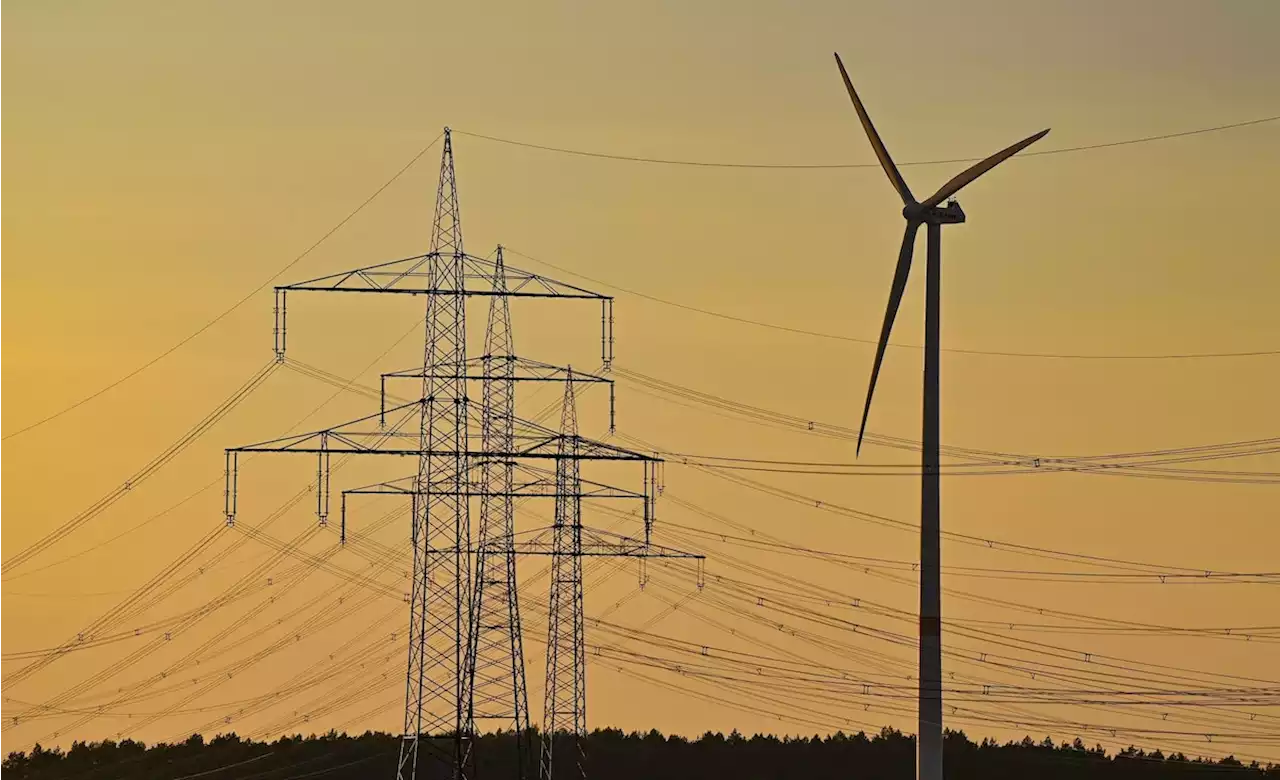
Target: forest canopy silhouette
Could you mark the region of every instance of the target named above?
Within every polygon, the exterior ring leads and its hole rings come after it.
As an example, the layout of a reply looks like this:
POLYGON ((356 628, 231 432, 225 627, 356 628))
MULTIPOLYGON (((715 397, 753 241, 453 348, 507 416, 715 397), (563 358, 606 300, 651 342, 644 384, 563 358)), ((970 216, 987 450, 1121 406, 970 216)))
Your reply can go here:
MULTIPOLYGON (((76 778, 86 780, 171 780, 209 776, 224 780, 286 780, 309 777, 349 780, 393 775, 401 739, 379 731, 352 736, 330 732, 324 735, 283 737, 271 743, 246 740, 231 732, 206 741, 198 734, 181 743, 148 746, 133 740, 74 743, 69 750, 33 748, 31 752, 11 752, 1 765, 6 780, 76 778)), ((698 739, 607 729, 595 730, 582 741, 587 775, 608 780, 690 780, 719 777, 747 780, 851 778, 910 780, 914 777, 915 739, 888 727, 879 733, 801 737, 707 733, 698 739)), ((955 780, 999 780, 1033 777, 1037 780, 1207 778, 1280 778, 1280 766, 1247 764, 1230 757, 1217 761, 1129 748, 1113 754, 1081 742, 1055 744, 1051 739, 998 743, 994 740, 972 741, 962 732, 947 731, 944 744, 947 776, 955 780)), ((475 743, 475 776, 514 775, 516 757, 513 733, 483 734, 475 743)), ((449 777, 449 739, 432 742, 420 761, 419 778, 449 777)), ((571 744, 557 745, 556 754, 561 770, 570 770, 574 752, 571 744)), ((526 757, 529 777, 537 775, 537 755, 526 757)))

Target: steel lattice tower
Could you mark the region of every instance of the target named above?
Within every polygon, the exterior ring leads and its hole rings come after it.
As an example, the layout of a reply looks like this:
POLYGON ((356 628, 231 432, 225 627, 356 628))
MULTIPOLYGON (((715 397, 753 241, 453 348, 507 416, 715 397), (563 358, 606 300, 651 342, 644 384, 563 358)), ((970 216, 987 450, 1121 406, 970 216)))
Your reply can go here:
POLYGON ((466 463, 468 408, 465 380, 455 371, 439 370, 465 365, 466 345, 463 244, 450 131, 446 128, 429 259, 429 287, 441 293, 428 296, 419 458, 412 525, 413 565, 404 728, 397 773, 401 780, 416 778, 420 742, 424 736, 452 734, 454 775, 461 776, 469 750, 468 696, 461 638, 469 635, 470 601, 469 545, 470 537, 466 463))
POLYGON ((556 465, 556 489, 551 581, 549 602, 546 680, 540 770, 542 780, 553 779, 556 742, 570 749, 576 777, 585 777, 581 740, 586 734, 586 698, 583 593, 583 556, 579 444, 573 376, 569 370, 562 409, 561 437, 556 465))
POLYGON ((446 127, 430 250, 424 254, 276 287, 275 352, 278 362, 293 364, 286 354, 287 296, 294 291, 426 295, 426 333, 422 367, 383 374, 380 412, 307 433, 226 449, 226 522, 235 524, 239 454, 272 452, 317 456, 317 516, 323 526, 328 518, 330 455, 419 459, 417 471, 401 478, 342 491, 340 542, 345 544, 348 495, 396 495, 410 499, 413 555, 404 728, 397 770, 397 780, 416 780, 424 757, 447 764, 454 780, 468 776, 474 768, 473 742, 479 720, 506 721, 516 731, 517 779, 529 776, 533 758, 515 570, 516 555, 552 556, 553 566, 543 776, 550 777, 553 737, 571 737, 577 760, 558 764, 583 770, 581 738, 585 733, 585 661, 582 570, 584 556, 702 560, 702 556, 654 545, 651 538, 658 458, 579 436, 575 404, 576 384, 609 384, 609 430, 613 429, 613 380, 515 356, 509 298, 597 301, 601 307, 601 357, 606 369, 612 360, 612 298, 506 265, 499 245, 494 261, 464 254, 451 135, 446 127), (515 382, 566 382, 560 433, 515 415, 515 382), (643 501, 643 537, 638 538, 582 527, 582 499, 643 501), (555 499, 555 524, 517 543, 513 528, 516 499, 555 499), (644 467, 641 492, 582 478, 581 461, 631 463, 644 467), (491 297, 483 356, 467 360, 465 302, 470 295, 491 297), (387 408, 386 380, 415 379, 423 391, 419 399, 387 408), (473 441, 467 382, 481 382, 480 435, 473 441), (474 498, 480 507, 479 539, 472 545, 469 511, 474 498), (554 470, 534 465, 553 460, 554 470), (437 741, 450 740, 448 752, 437 741))
POLYGON ((515 381, 515 357, 502 247, 497 248, 493 284, 482 364, 482 457, 479 466, 480 510, 469 652, 467 662, 472 708, 468 732, 476 733, 476 721, 491 720, 514 730, 519 777, 525 777, 530 753, 530 725, 517 588, 513 493, 516 463, 509 455, 514 449, 515 381))

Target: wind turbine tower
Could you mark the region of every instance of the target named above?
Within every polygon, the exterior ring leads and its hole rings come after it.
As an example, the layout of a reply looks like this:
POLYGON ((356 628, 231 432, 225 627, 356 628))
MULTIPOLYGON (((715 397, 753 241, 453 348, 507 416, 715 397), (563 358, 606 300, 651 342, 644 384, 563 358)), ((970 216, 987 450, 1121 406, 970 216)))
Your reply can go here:
POLYGON ((964 187, 1050 132, 1046 129, 1008 147, 962 171, 924 201, 917 201, 893 162, 870 119, 837 53, 836 62, 860 121, 882 167, 903 202, 906 225, 870 377, 857 445, 859 454, 874 391, 888 340, 908 280, 917 230, 924 224, 927 234, 926 298, 923 394, 919 638, 919 685, 917 751, 917 777, 921 780, 943 780, 943 764, 940 572, 940 332, 941 226, 966 222, 965 214, 953 197, 964 187))

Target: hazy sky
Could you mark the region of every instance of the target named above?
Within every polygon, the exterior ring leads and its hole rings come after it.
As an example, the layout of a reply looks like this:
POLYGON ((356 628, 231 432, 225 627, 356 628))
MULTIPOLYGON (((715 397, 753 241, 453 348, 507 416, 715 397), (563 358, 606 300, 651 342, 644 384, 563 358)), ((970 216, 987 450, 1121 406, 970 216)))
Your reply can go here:
MULTIPOLYGON (((939 3, 928 13, 893 2, 562 4, 8 2, 4 23, 3 427, 6 435, 62 408, 154 357, 247 293, 326 232, 441 131, 453 126, 467 248, 483 256, 497 245, 645 294, 801 329, 875 338, 901 230, 900 204, 879 170, 715 170, 586 159, 497 144, 467 132, 577 149, 689 160, 803 163, 874 162, 830 55, 839 50, 893 155, 901 162, 983 156, 1045 126, 1053 130, 1037 149, 1087 145, 1251 120, 1280 112, 1280 5, 1266 1, 939 3)), ((1145 354, 1275 350, 1280 342, 1280 267, 1266 207, 1280 172, 1280 123, 1191 137, 1010 162, 962 194, 970 224, 947 230, 943 275, 945 347, 1018 352, 1145 354)), ((1280 359, 1052 360, 949 354, 943 362, 945 444, 1039 455, 1133 452, 1276 436, 1280 359)), ((944 528, 1028 545, 1220 571, 1274 570, 1280 498, 1274 485, 1221 485, 1077 475, 948 478, 944 483, 944 528)), ((101 398, 4 445, 3 539, 6 559, 120 484, 270 358, 271 296, 265 292, 161 363, 101 398)), ((249 401, 136 493, 3 582, 5 654, 50 647, 72 635, 222 522, 220 484, 128 537, 100 544, 220 477, 223 447, 280 435, 333 391, 282 368, 249 401), (84 549, 74 561, 28 573, 84 549)), ((619 292, 617 365, 746 403, 854 427, 872 354, 867 346, 726 322, 619 292)), ((1020 584, 948 577, 944 585, 1059 610, 1174 626, 1276 626, 1280 605, 1268 586, 1020 584)), ((669 493, 800 545, 903 560, 915 556, 914 536, 801 508, 673 464, 665 476, 669 493)), ((619 431, 676 451, 777 459, 852 460, 852 444, 764 428, 663 402, 619 384, 619 431)), ((440 158, 437 148, 281 280, 293 281, 425 250, 440 158)), ((299 299, 291 311, 291 356, 346 377, 356 373, 421 317, 421 301, 341 300, 299 299)), ((814 725, 753 715, 647 686, 593 661, 589 713, 593 727, 814 732, 814 725)), ((1155 663, 1267 678, 1277 668, 1275 645, 1222 640, 1031 634, 1030 639, 1155 663)), ((283 652, 137 735, 151 741, 180 735, 364 630, 361 614, 283 652)), ((599 363, 594 309, 515 306, 520 354, 593 370, 599 363)), ((753 479, 909 522, 919 517, 915 479, 751 474, 753 479)), ((891 350, 870 423, 875 431, 914 439, 919 433, 919 352, 891 350)), ((5 690, 4 715, 50 698, 132 650, 127 641, 80 654, 5 690)), ((725 546, 726 553, 910 611, 914 587, 725 546)), ((241 519, 255 524, 314 475, 314 464, 261 461, 252 465, 241 519)), ((224 567, 135 624, 171 616, 217 595, 270 549, 251 542, 224 567)), ((399 728, 394 684, 385 709, 353 724, 373 698, 298 728, 399 728)), ((945 563, 1035 570, 1045 561, 948 545, 945 563)), ((175 661, 246 611, 233 606, 177 637, 162 657, 175 661)), ((674 614, 650 629, 712 646, 733 640, 689 615, 674 614)), ((637 586, 631 565, 587 593, 588 614, 598 614, 637 586)), ((894 339, 919 343, 922 287, 914 276, 894 339)), ((638 627, 665 608, 649 588, 608 619, 638 627)), ((338 398, 306 425, 312 428, 373 412, 369 399, 338 398)), ((421 334, 412 335, 362 379, 421 360, 421 334)), ((5 719, 6 752, 50 734, 59 720, 13 726, 5 719)), ((915 193, 929 193, 959 166, 904 167, 915 193)), ((54 741, 132 733, 128 720, 103 718, 54 741)), ((270 531, 286 540, 315 524, 306 501, 270 531)), ((535 721, 541 714, 541 642, 526 643, 535 721)), ((64 706, 75 709, 155 670, 134 668, 64 706)), ((1008 612, 947 597, 947 614, 1004 621, 1008 612)), ((316 694, 307 691, 237 729, 265 728, 316 694)), ((913 718, 857 707, 856 719, 913 729, 913 718)), ((295 603, 341 584, 318 573, 289 596, 295 603)), ((603 435, 600 399, 585 399, 584 431, 603 435)), ((970 735, 1020 736, 1028 730, 958 722, 970 735)), ((1238 470, 1277 471, 1275 455, 1229 462, 1238 470)), ((120 712, 160 712, 177 698, 122 704, 120 712)), ((388 638, 387 674, 402 675, 403 646, 388 638)), ((712 528, 668 501, 660 518, 712 528)), ((402 546, 408 524, 402 517, 378 538, 402 546)), ((508 263, 555 276, 568 276, 511 254, 508 263)), ((554 389, 521 405, 529 414, 556 399, 554 389)), ((354 571, 362 561, 344 549, 334 560, 354 571)), ((902 457, 873 449, 863 457, 881 463, 902 457)), ((1280 758, 1273 745, 1238 751, 1280 758)))

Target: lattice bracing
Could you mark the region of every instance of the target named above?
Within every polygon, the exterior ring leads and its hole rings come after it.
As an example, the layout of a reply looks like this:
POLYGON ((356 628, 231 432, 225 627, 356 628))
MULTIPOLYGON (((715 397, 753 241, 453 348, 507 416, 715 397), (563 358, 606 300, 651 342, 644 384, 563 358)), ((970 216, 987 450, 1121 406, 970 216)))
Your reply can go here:
MULTIPOLYGON (((482 436, 478 475, 480 524, 476 546, 473 608, 466 669, 470 687, 469 731, 486 724, 515 731, 517 771, 523 776, 529 750, 530 727, 514 551, 514 496, 516 461, 512 458, 515 408, 514 347, 508 297, 499 294, 491 299, 484 354, 481 360, 482 394, 482 436)), ((493 287, 500 291, 505 289, 502 254, 499 247, 493 287)))
POLYGON ((552 544, 553 548, 548 613, 547 658, 542 743, 540 754, 540 777, 544 780, 555 778, 560 764, 572 769, 558 771, 559 776, 585 777, 581 740, 586 736, 586 715, 585 642, 583 621, 582 522, 579 478, 577 415, 571 372, 564 396, 558 457, 556 461, 557 490, 552 544))
MULTIPOLYGON (((429 413, 431 404, 424 399, 387 408, 386 427, 378 427, 381 413, 365 416, 330 428, 227 448, 229 453, 272 452, 355 454, 402 456, 416 456, 428 450, 420 446, 420 435, 415 428, 429 413)), ((512 458, 558 460, 562 435, 535 422, 514 417, 512 423, 511 448, 508 452, 512 458)), ((656 457, 599 440, 577 437, 578 459, 656 462, 656 457)), ((471 432, 466 439, 434 445, 428 451, 444 454, 458 453, 477 459, 486 454, 480 432, 471 432)), ((445 382, 462 382, 454 380, 437 380, 445 382)))
POLYGON ((470 605, 470 557, 463 551, 470 545, 469 504, 462 490, 467 483, 468 413, 465 381, 440 376, 432 367, 466 362, 466 333, 461 230, 451 140, 446 131, 428 271, 430 286, 442 292, 428 297, 419 437, 420 448, 412 524, 414 568, 411 595, 405 714, 398 773, 402 780, 416 779, 421 739, 437 735, 452 735, 454 777, 464 774, 469 747, 466 678, 463 672, 463 640, 469 633, 470 605))
MULTIPOLYGON (((473 738, 478 729, 494 727, 517 732, 519 778, 531 773, 534 753, 527 698, 515 564, 517 555, 551 556, 554 570, 552 636, 544 733, 578 739, 586 730, 582 598, 583 557, 701 558, 650 543, 659 458, 578 435, 574 383, 610 385, 610 434, 614 416, 613 382, 606 375, 584 374, 515 355, 509 297, 595 300, 601 305, 601 358, 606 374, 613 358, 612 298, 543 276, 506 267, 500 246, 492 258, 469 256, 464 249, 451 135, 446 127, 430 250, 425 254, 276 288, 275 354, 284 363, 288 293, 299 291, 386 293, 427 296, 423 365, 382 375, 380 412, 326 428, 227 449, 226 522, 235 522, 239 454, 244 452, 302 454, 317 458, 317 513, 322 524, 329 520, 330 456, 378 455, 417 460, 417 470, 409 476, 342 491, 342 542, 347 542, 347 497, 364 494, 397 494, 411 499, 413 560, 403 736, 397 770, 399 780, 419 777, 421 760, 442 760, 455 779, 470 775, 474 767, 473 738), (634 537, 583 528, 581 506, 583 499, 636 500, 642 503, 643 535, 634 537), (566 399, 559 431, 515 415, 518 382, 564 382, 566 399), (582 461, 638 462, 643 470, 643 487, 637 491, 582 478, 582 461), (467 357, 466 302, 472 296, 488 296, 490 312, 482 356, 467 357), (555 523, 551 528, 515 531, 515 502, 526 499, 555 499, 555 523), (387 380, 416 380, 417 396, 398 399, 387 392, 387 380), (469 515, 474 501, 479 511, 478 535, 473 540, 469 515), (479 382, 481 404, 472 404, 468 392, 479 382)), ((581 750, 557 753, 557 767, 582 772, 581 750)), ((554 739, 538 750, 549 778, 554 739)), ((314 369, 306 373, 340 383, 342 379, 314 369)))

